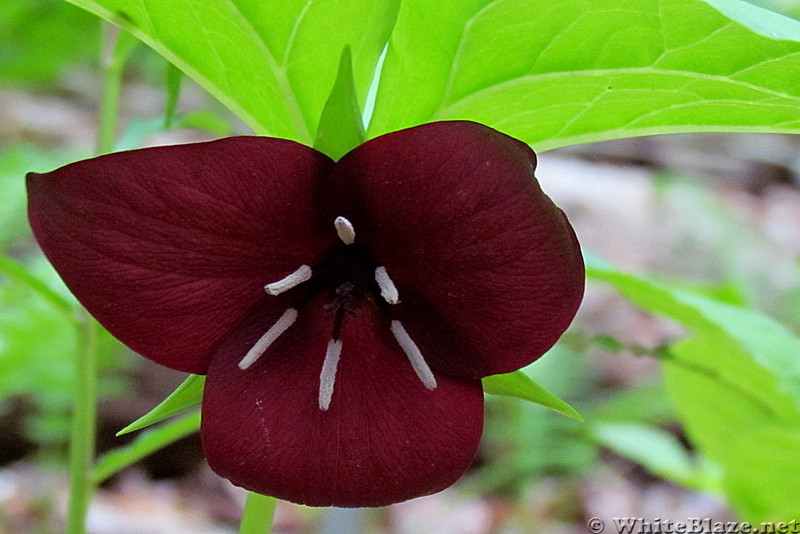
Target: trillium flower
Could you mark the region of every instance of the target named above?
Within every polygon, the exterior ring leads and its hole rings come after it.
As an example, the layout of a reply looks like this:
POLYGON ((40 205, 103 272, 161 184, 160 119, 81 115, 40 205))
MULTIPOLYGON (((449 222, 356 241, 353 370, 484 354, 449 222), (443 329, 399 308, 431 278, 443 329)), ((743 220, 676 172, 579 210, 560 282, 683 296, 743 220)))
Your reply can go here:
POLYGON ((364 143, 336 162, 312 148, 288 140, 260 137, 235 137, 211 142, 134 150, 74 163, 50 173, 28 175, 30 222, 37 240, 70 289, 103 326, 133 350, 167 368, 207 375, 202 408, 201 436, 205 455, 214 472, 249 490, 308 505, 379 506, 439 491, 455 482, 472 463, 483 430, 482 376, 515 371, 543 355, 569 325, 583 296, 584 272, 579 246, 566 217, 541 190, 533 175, 537 159, 527 145, 480 124, 459 121, 433 123, 384 135, 364 143))

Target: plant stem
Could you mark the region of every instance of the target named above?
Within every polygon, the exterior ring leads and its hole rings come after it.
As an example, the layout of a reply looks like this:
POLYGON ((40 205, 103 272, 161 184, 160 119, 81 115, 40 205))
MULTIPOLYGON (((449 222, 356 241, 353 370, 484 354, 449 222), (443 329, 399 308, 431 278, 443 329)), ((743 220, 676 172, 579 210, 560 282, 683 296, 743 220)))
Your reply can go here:
MULTIPOLYGON (((97 407, 98 357, 100 326, 83 307, 77 310, 78 340, 75 356, 76 368, 73 414, 70 442, 70 495, 66 521, 66 534, 84 534, 86 530, 86 519, 91 498, 95 488, 93 469, 95 450, 97 407)), ((128 57, 138 42, 135 37, 106 24, 104 28, 101 63, 104 71, 104 84, 98 136, 98 153, 104 153, 113 149, 117 121, 123 69, 128 57)))
POLYGON ((111 24, 104 24, 104 30, 101 63, 104 73, 104 84, 101 104, 99 128, 97 145, 99 154, 103 154, 113 150, 115 142, 119 111, 119 106, 124 68, 131 53, 139 42, 133 35, 111 24))
POLYGON ((276 498, 266 496, 251 492, 248 492, 248 494, 242 518, 240 525, 239 534, 270 534, 276 505, 276 498))
POLYGON ((75 394, 71 435, 70 462, 70 499, 67 517, 67 534, 82 534, 86 532, 85 525, 89 502, 94 489, 94 484, 92 474, 95 445, 97 372, 99 324, 81 307, 78 320, 80 325, 78 347, 76 358, 75 394))

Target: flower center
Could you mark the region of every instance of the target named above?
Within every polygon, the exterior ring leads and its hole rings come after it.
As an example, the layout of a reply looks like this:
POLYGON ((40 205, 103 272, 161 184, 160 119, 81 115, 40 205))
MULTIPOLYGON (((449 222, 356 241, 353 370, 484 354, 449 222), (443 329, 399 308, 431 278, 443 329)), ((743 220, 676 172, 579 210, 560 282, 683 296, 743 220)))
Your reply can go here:
MULTIPOLYGON (((325 307, 336 312, 332 337, 328 344, 320 375, 319 394, 319 408, 324 411, 329 408, 333 394, 338 363, 342 352, 341 327, 345 312, 352 310, 356 299, 369 297, 375 283, 381 299, 390 305, 397 305, 400 301, 399 293, 385 266, 376 266, 361 249, 354 245, 356 234, 352 222, 341 216, 334 220, 334 228, 339 238, 345 246, 323 262, 313 268, 304 264, 280 280, 267 284, 264 289, 270 295, 276 296, 309 281, 318 281, 323 287, 332 288, 333 294, 332 302, 325 307)), ((418 347, 399 320, 391 320, 390 330, 401 349, 407 357, 412 368, 424 386, 431 391, 437 387, 436 379, 418 347)), ((298 310, 290 307, 258 340, 239 363, 240 369, 245 370, 258 360, 281 335, 293 325, 298 316, 298 310)))

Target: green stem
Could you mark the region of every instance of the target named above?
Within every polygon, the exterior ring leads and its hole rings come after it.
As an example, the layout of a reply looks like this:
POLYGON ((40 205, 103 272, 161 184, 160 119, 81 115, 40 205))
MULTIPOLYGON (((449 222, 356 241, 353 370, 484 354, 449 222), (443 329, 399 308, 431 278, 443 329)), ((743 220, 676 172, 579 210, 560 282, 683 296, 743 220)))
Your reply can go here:
POLYGON ((99 326, 85 310, 80 309, 79 349, 75 359, 76 363, 75 392, 71 438, 70 461, 70 499, 67 516, 67 534, 84 534, 89 501, 94 490, 93 473, 93 462, 95 450, 97 372, 99 326))
POLYGON ((240 525, 239 534, 271 534, 272 526, 276 504, 276 498, 266 496, 251 492, 248 492, 248 494, 242 518, 240 525))
MULTIPOLYGON (((98 357, 100 326, 85 309, 80 308, 77 313, 78 333, 78 345, 75 356, 76 368, 74 405, 70 444, 70 494, 66 522, 66 534, 86 534, 86 518, 90 501, 95 488, 93 469, 95 450, 97 407, 98 357)), ((128 57, 138 42, 131 34, 113 29, 111 25, 106 25, 103 38, 101 60, 104 71, 104 84, 98 138, 98 152, 104 153, 113 149, 117 121, 123 69, 128 57)))

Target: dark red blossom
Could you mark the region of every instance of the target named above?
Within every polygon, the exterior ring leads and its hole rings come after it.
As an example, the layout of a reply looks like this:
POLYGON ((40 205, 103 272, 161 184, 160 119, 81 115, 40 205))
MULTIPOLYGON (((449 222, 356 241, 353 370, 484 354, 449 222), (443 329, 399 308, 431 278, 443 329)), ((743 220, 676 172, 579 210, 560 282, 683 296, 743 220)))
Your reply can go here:
POLYGON ((239 136, 212 142, 129 151, 75 163, 45 175, 28 175, 30 221, 39 244, 81 303, 113 334, 140 354, 172 369, 208 375, 203 400, 202 441, 209 464, 218 473, 246 489, 309 505, 378 506, 436 492, 455 482, 471 463, 481 435, 483 418, 482 376, 516 370, 543 355, 568 326, 582 298, 584 275, 579 245, 565 216, 540 189, 534 177, 535 155, 525 144, 476 123, 439 122, 388 134, 363 144, 335 163, 314 149, 284 139, 239 136))

